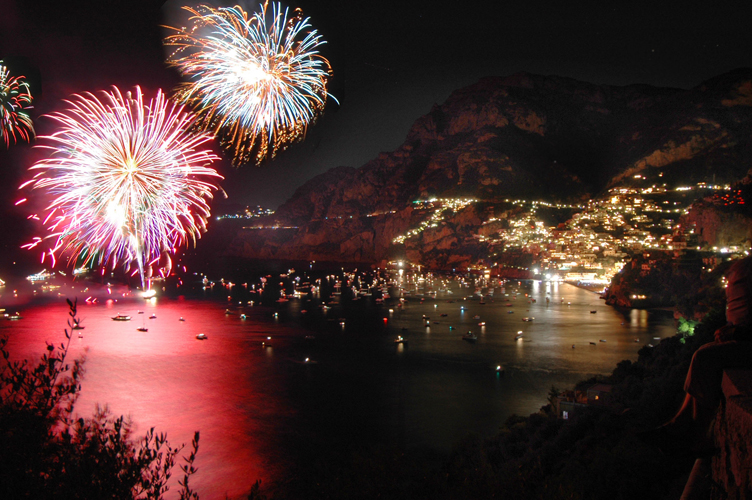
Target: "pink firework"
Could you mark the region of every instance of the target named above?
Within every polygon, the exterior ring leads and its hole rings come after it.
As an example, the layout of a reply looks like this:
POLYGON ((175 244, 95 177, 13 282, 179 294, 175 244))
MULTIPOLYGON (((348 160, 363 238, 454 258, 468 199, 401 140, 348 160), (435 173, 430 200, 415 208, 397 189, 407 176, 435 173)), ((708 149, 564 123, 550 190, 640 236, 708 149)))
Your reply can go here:
MULTIPOLYGON (((219 158, 205 146, 211 136, 189 132, 195 118, 181 106, 169 102, 160 89, 154 99, 145 104, 140 87, 124 95, 115 86, 111 92, 102 92, 101 100, 92 94, 77 95, 68 101, 69 109, 49 115, 61 125, 53 135, 39 137, 50 154, 29 169, 37 172, 33 179, 21 186, 43 190, 50 198, 44 222, 54 243, 44 254, 54 261, 61 254, 67 255, 69 262, 89 266, 122 264, 127 270, 136 263, 144 286, 144 267, 189 241, 195 241, 205 230, 210 211, 208 203, 217 187, 213 182, 223 178, 208 165, 219 158)), ((42 243, 39 239, 28 247, 42 243)))

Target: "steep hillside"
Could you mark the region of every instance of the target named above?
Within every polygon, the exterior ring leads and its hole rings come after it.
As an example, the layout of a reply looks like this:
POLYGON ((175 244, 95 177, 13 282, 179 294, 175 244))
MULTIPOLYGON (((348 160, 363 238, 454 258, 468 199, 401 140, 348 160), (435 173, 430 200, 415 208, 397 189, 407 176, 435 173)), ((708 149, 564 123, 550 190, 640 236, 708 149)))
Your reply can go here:
MULTIPOLYGON (((426 218, 411 202, 433 198, 471 198, 493 204, 510 197, 559 201, 585 200, 615 185, 629 184, 636 175, 662 178, 669 186, 700 181, 733 182, 745 177, 752 160, 752 69, 742 69, 714 78, 691 90, 668 89, 634 85, 624 87, 600 86, 561 77, 518 74, 503 78, 489 77, 453 93, 443 104, 437 105, 414 123, 403 145, 391 153, 383 153, 360 168, 337 167, 305 183, 276 213, 280 223, 301 227, 285 242, 266 248, 248 241, 256 236, 241 234, 230 250, 233 254, 253 258, 304 259, 375 262, 405 250, 392 246, 393 239, 426 218)), ((443 227, 443 254, 463 253, 462 236, 447 234, 454 230, 443 227)), ((476 214, 480 224, 484 214, 476 214)))

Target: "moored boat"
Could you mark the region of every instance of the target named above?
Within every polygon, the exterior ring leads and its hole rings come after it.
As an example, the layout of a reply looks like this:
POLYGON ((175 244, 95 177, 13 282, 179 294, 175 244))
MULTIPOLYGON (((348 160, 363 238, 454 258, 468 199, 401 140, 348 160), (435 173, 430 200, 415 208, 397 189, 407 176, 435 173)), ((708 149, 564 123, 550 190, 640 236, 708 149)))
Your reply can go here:
POLYGON ((475 342, 477 339, 477 335, 472 332, 473 331, 469 331, 461 337, 463 338, 461 339, 471 342, 475 342))

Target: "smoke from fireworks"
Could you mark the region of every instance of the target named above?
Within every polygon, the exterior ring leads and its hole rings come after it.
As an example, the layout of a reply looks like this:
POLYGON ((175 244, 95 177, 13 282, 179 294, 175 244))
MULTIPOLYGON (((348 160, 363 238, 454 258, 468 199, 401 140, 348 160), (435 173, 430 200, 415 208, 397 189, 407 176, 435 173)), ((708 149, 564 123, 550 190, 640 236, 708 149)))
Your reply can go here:
POLYGON ((24 81, 24 76, 12 77, 8 69, 0 62, 0 130, 6 147, 10 146, 11 137, 15 144, 20 138, 28 142, 34 135, 34 130, 31 118, 26 110, 30 109, 33 98, 30 92, 28 83, 24 81))
MULTIPOLYGON (((29 169, 38 171, 32 180, 21 186, 44 190, 51 198, 44 221, 55 244, 44 253, 53 263, 57 256, 67 253, 70 262, 90 266, 111 264, 113 269, 120 263, 128 270, 136 263, 144 286, 144 269, 160 259, 163 254, 173 253, 178 246, 200 237, 210 213, 208 201, 217 187, 210 181, 223 178, 209 164, 219 158, 203 146, 211 137, 187 132, 195 118, 180 106, 168 102, 161 90, 147 104, 139 87, 123 96, 115 86, 111 92, 102 92, 102 100, 91 94, 77 95, 68 101, 69 109, 49 115, 61 125, 53 135, 39 137, 50 154, 29 169)), ((32 248, 43 241, 38 237, 28 248, 32 248)))
POLYGON ((232 150, 234 166, 253 161, 257 165, 267 158, 273 158, 279 150, 304 137, 307 128, 323 111, 328 94, 326 88, 330 70, 329 62, 316 51, 324 42, 315 30, 306 31, 311 26, 298 8, 291 17, 279 4, 273 4, 271 17, 267 18, 268 1, 251 17, 239 7, 217 9, 203 5, 195 9, 184 7, 192 16, 193 26, 189 29, 168 28, 178 32, 165 38, 165 45, 178 47, 168 59, 189 81, 178 87, 175 98, 182 103, 189 104, 198 115, 198 124, 204 131, 212 131, 220 137, 223 147, 232 150))

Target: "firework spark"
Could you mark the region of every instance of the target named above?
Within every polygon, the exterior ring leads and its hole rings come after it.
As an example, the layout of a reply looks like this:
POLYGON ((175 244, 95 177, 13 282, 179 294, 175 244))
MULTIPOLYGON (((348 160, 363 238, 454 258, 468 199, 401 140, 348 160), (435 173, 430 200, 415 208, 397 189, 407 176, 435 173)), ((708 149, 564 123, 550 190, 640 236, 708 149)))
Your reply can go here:
POLYGON ((27 110, 32 108, 31 104, 33 99, 28 84, 23 76, 13 77, 0 59, 0 130, 7 149, 10 145, 10 138, 15 143, 20 139, 27 141, 34 137, 34 130, 32 122, 27 110))
POLYGON ((273 158, 278 151, 303 138, 307 128, 323 111, 328 94, 326 88, 330 72, 329 62, 316 51, 324 42, 315 30, 309 31, 309 18, 303 18, 299 8, 290 17, 280 4, 273 4, 271 17, 267 17, 268 0, 251 17, 239 7, 217 9, 203 5, 196 8, 183 7, 192 14, 192 28, 168 28, 178 32, 165 38, 165 45, 177 47, 168 59, 189 81, 178 87, 175 97, 179 102, 190 105, 198 115, 198 124, 201 129, 217 134, 224 147, 232 151, 234 166, 253 161, 257 165, 267 158, 273 158))
POLYGON ((208 164, 220 158, 202 146, 212 137, 188 132, 195 118, 180 106, 168 102, 161 91, 147 104, 139 87, 123 96, 114 86, 112 92, 104 92, 101 100, 92 94, 77 95, 68 101, 69 109, 49 115, 61 125, 53 135, 39 137, 50 154, 29 169, 38 171, 33 179, 21 186, 44 190, 51 198, 44 221, 55 244, 45 254, 53 261, 61 254, 67 254, 70 262, 86 266, 122 264, 128 270, 136 263, 144 286, 144 266, 191 240, 195 242, 205 228, 210 212, 208 201, 217 187, 210 181, 223 178, 208 164))

